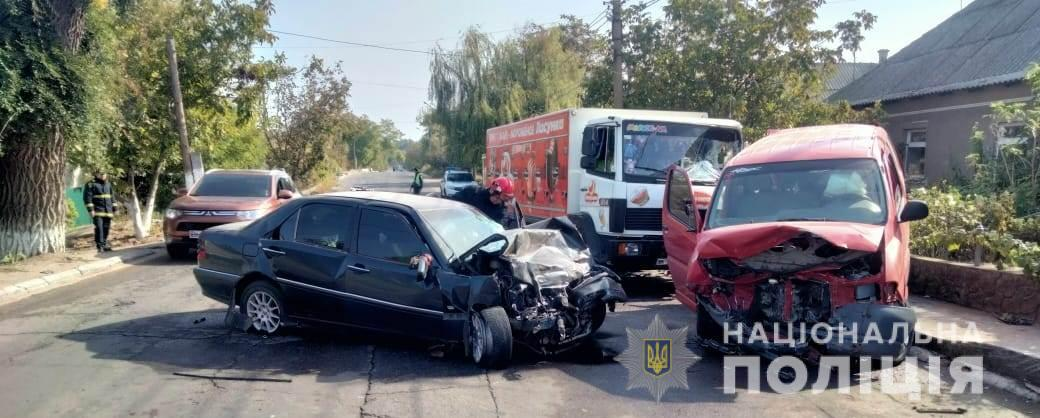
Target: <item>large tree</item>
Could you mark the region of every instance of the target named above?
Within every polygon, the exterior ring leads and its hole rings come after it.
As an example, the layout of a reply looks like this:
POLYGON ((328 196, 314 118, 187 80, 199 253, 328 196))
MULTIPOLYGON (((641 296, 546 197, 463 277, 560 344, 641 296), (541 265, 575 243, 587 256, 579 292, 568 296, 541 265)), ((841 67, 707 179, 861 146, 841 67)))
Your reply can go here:
POLYGON ((579 105, 582 94, 585 73, 581 55, 565 46, 564 41, 570 40, 559 27, 547 28, 531 25, 524 29, 515 37, 496 43, 486 35, 474 30, 467 32, 454 51, 437 50, 431 65, 430 98, 433 105, 423 120, 428 130, 440 127, 447 139, 446 154, 451 163, 477 166, 484 148, 484 135, 488 128, 533 115, 579 105))
POLYGON ((91 17, 105 12, 99 2, 90 3, 86 0, 58 0, 44 1, 0 0, 0 171, 0 239, 0 257, 10 254, 34 255, 39 253, 64 251, 65 245, 65 210, 63 180, 68 149, 89 141, 98 123, 93 118, 101 83, 98 68, 103 60, 96 46, 91 17))
POLYGON ((263 126, 264 133, 270 147, 269 164, 286 170, 289 174, 307 183, 313 184, 330 174, 335 164, 333 154, 346 128, 350 113, 347 101, 351 85, 345 76, 339 63, 328 65, 320 58, 314 57, 304 69, 298 69, 287 66, 284 55, 279 55, 271 65, 277 69, 265 83, 266 87, 263 126))
POLYGON ((156 204, 156 197, 167 168, 181 164, 181 155, 177 153, 178 139, 171 118, 172 103, 166 49, 166 36, 171 34, 176 42, 182 93, 191 143, 210 166, 241 166, 256 168, 263 160, 265 149, 255 116, 259 103, 252 79, 257 67, 251 63, 253 44, 274 40, 266 28, 272 6, 270 0, 257 0, 252 3, 216 2, 205 0, 137 0, 122 3, 116 27, 118 46, 117 52, 121 84, 113 94, 118 96, 120 119, 105 130, 110 149, 110 164, 115 175, 127 179, 130 215, 138 238, 148 234, 156 204))
MULTIPOLYGON (((626 31, 623 52, 626 107, 656 109, 704 111, 715 117, 733 118, 742 122, 751 138, 757 137, 767 129, 843 121, 876 121, 877 108, 866 113, 856 112, 841 104, 829 104, 821 101, 823 79, 840 59, 842 50, 857 51, 863 38, 862 32, 871 28, 877 18, 865 11, 857 12, 852 20, 842 22, 833 30, 813 29, 822 0, 672 0, 664 9, 664 19, 657 18, 649 13, 645 2, 630 5, 623 13, 626 31), (840 46, 829 46, 840 39, 840 46)), ((610 96, 609 67, 605 61, 587 63, 593 76, 586 82, 585 105, 607 106, 610 96)))

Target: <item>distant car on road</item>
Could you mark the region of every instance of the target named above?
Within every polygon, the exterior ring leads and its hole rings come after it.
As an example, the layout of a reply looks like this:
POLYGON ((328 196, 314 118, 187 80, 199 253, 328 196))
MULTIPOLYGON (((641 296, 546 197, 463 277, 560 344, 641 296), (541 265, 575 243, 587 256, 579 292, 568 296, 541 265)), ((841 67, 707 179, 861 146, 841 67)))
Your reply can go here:
POLYGON ((210 170, 190 190, 182 189, 178 191, 179 197, 173 201, 165 212, 163 230, 167 252, 171 258, 183 258, 190 255, 190 251, 196 247, 197 238, 203 230, 218 225, 256 219, 290 199, 295 198, 298 194, 290 176, 282 170, 210 170))
POLYGON ((449 168, 444 171, 440 186, 440 193, 441 197, 450 198, 454 196, 458 191, 468 186, 477 185, 473 174, 468 170, 456 168, 449 168))
POLYGON ((253 329, 263 333, 274 333, 290 322, 330 323, 386 331, 420 338, 463 344, 475 361, 483 367, 503 367, 510 360, 514 339, 541 353, 559 352, 577 346, 603 324, 607 308, 626 297, 614 273, 588 263, 588 250, 571 248, 559 230, 545 229, 504 230, 501 226, 466 204, 444 199, 391 192, 344 192, 296 199, 253 223, 238 223, 211 228, 202 233, 194 273, 204 295, 236 307, 253 329))

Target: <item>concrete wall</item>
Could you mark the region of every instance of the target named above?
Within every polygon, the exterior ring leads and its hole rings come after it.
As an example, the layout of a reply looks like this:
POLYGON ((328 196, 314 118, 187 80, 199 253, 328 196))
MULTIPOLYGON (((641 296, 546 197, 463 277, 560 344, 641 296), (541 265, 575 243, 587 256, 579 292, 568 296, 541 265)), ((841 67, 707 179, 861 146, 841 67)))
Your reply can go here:
POLYGON ((912 293, 992 313, 998 317, 1005 316, 1010 319, 1022 319, 1040 326, 1040 280, 1031 278, 1020 272, 995 270, 987 267, 976 267, 969 264, 952 262, 932 258, 912 256, 909 286, 912 293))
POLYGON ((991 123, 985 116, 989 114, 990 103, 999 101, 1021 100, 1032 96, 1030 90, 1024 82, 992 86, 976 89, 939 94, 883 103, 883 107, 889 116, 886 120, 885 127, 891 139, 902 156, 904 152, 908 130, 923 128, 927 130, 927 145, 925 161, 925 178, 930 183, 952 178, 957 170, 967 174, 964 158, 971 150, 970 138, 972 127, 976 123, 987 132, 987 141, 991 146, 996 139, 989 129, 991 123))

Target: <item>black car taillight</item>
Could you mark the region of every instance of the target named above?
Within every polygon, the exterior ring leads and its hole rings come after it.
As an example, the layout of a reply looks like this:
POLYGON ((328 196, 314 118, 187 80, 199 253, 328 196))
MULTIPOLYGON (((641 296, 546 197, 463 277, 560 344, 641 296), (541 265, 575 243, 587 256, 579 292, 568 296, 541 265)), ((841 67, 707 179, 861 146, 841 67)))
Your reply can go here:
POLYGON ((200 239, 198 242, 197 247, 196 256, 197 254, 197 262, 200 263, 205 260, 206 256, 205 243, 206 242, 200 239))

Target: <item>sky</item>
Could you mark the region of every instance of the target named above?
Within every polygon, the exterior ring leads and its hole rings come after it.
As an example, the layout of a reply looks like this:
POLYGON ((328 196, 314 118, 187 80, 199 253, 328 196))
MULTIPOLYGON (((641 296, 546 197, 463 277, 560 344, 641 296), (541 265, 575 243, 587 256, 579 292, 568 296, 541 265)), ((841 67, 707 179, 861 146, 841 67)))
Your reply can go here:
MULTIPOLYGON (((526 23, 548 24, 558 21, 561 14, 570 14, 599 24, 606 9, 603 0, 536 0, 518 1, 494 0, 275 0, 275 13, 271 18, 269 29, 331 39, 426 51, 438 44, 450 50, 455 46, 464 30, 474 25, 497 39, 508 37, 526 23)), ((273 45, 258 45, 253 49, 258 56, 270 57, 276 52, 284 53, 292 66, 303 66, 312 54, 331 62, 340 61, 348 79, 353 83, 349 103, 354 112, 367 115, 373 120, 390 119, 410 139, 418 139, 423 131, 415 119, 427 101, 430 55, 353 46, 277 33, 278 39, 273 45)), ((816 25, 818 29, 830 29, 838 22, 850 18, 853 12, 865 9, 879 17, 875 27, 868 33, 856 60, 863 62, 877 62, 877 49, 890 49, 893 54, 968 4, 971 0, 829 0, 820 10, 816 25)), ((659 14, 664 1, 656 4, 652 12, 659 14)), ((598 30, 609 32, 609 21, 598 30)))

